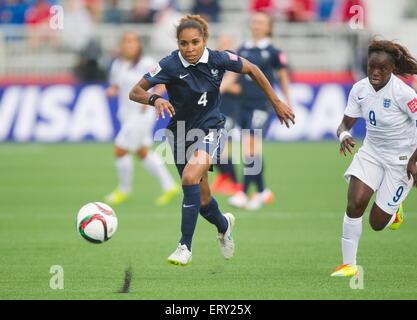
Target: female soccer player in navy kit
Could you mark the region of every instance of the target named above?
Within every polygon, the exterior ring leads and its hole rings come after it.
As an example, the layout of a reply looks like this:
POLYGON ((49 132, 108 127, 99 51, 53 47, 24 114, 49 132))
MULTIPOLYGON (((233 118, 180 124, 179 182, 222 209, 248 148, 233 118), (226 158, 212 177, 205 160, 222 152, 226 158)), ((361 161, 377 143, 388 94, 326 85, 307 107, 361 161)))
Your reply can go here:
POLYGON ((357 251, 362 231, 362 217, 374 193, 377 195, 370 211, 369 220, 371 226, 376 232, 388 228, 395 230, 400 226, 403 220, 401 204, 406 198, 413 185, 417 183, 417 133, 416 129, 417 113, 417 95, 415 91, 395 75, 405 75, 417 74, 417 60, 411 56, 406 48, 394 42, 373 40, 370 44, 368 50, 368 77, 354 84, 350 93, 344 117, 338 129, 337 134, 341 142, 340 149, 341 154, 351 153, 355 143, 349 131, 361 116, 366 120, 367 133, 363 145, 355 155, 350 166, 344 176, 349 183, 347 208, 344 216, 342 242, 343 264, 335 269, 331 276, 340 276, 347 277, 354 276, 359 270, 356 264, 357 251))
POLYGON ((188 15, 180 20, 177 30, 178 49, 162 59, 154 70, 146 74, 132 90, 129 96, 132 101, 155 106, 158 114, 164 118, 166 112, 171 118, 167 128, 173 135, 171 141, 177 168, 181 177, 184 196, 182 207, 181 239, 175 251, 168 258, 168 262, 177 265, 187 266, 192 260, 191 244, 199 212, 206 219, 217 227, 221 253, 225 259, 230 259, 234 252, 234 242, 232 236, 234 217, 231 213, 222 214, 215 199, 211 195, 208 180, 208 172, 213 162, 217 161, 221 151, 221 144, 223 133, 224 117, 219 110, 220 95, 219 90, 223 75, 228 70, 249 75, 265 92, 281 122, 288 127, 295 117, 291 109, 277 97, 269 82, 259 68, 246 60, 232 53, 215 51, 206 48, 208 37, 208 23, 199 16, 188 15), (156 84, 165 84, 169 97, 169 101, 147 91, 156 84), (189 142, 188 135, 203 131, 203 136, 189 142))
MULTIPOLYGON (((286 59, 284 53, 273 45, 271 41, 273 22, 271 17, 264 13, 260 12, 252 16, 250 26, 252 38, 244 43, 238 51, 238 55, 249 60, 249 61, 258 66, 268 79, 270 83, 276 83, 278 79, 286 102, 289 106, 289 78, 286 65, 286 59)), ((239 78, 239 83, 241 87, 240 104, 241 104, 240 115, 238 122, 242 129, 250 129, 250 134, 243 135, 243 157, 246 158, 245 162, 245 166, 252 167, 250 159, 254 159, 258 163, 262 163, 261 156, 261 149, 256 146, 261 146, 261 142, 251 129, 261 129, 265 133, 269 124, 270 114, 270 103, 264 93, 256 84, 251 77, 241 75, 239 78)), ((229 199, 229 203, 233 206, 240 208, 245 208, 251 210, 257 210, 267 203, 271 203, 274 197, 273 192, 269 189, 265 188, 263 164, 258 173, 248 174, 244 174, 243 184, 244 186, 243 191, 237 193, 229 199), (256 185, 257 191, 249 201, 248 192, 249 187, 252 183, 256 185)))

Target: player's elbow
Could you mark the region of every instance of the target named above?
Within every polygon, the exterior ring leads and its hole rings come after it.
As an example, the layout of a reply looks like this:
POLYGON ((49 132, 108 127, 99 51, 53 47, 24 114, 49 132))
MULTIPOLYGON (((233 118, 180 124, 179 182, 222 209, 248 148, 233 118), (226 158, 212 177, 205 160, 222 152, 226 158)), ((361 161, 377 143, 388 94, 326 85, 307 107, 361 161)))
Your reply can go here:
POLYGON ((248 72, 249 70, 248 74, 252 77, 253 77, 255 76, 261 72, 258 66, 252 63, 250 63, 248 67, 248 72))
POLYGON ((246 74, 250 76, 251 77, 253 77, 257 74, 255 73, 260 71, 260 70, 256 65, 245 59, 241 59, 243 60, 243 67, 241 72, 242 74, 246 74))
POLYGON ((136 87, 134 87, 129 93, 129 99, 133 101, 137 102, 137 96, 136 87))

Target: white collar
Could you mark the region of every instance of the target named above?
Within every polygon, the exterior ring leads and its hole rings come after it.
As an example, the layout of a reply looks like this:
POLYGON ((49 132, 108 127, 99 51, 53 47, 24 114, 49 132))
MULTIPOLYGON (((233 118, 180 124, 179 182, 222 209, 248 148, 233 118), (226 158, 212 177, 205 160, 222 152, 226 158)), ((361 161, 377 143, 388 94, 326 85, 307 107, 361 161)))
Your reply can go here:
POLYGON ((199 63, 208 63, 209 56, 209 52, 207 48, 205 48, 203 53, 201 57, 195 64, 191 64, 184 59, 180 52, 181 51, 178 51, 178 55, 182 63, 185 68, 189 67, 191 65, 195 66, 196 65, 199 63))
POLYGON ((250 49, 255 47, 260 49, 264 49, 270 45, 271 43, 271 39, 266 37, 267 38, 263 38, 256 42, 252 41, 246 41, 244 45, 245 48, 250 49))

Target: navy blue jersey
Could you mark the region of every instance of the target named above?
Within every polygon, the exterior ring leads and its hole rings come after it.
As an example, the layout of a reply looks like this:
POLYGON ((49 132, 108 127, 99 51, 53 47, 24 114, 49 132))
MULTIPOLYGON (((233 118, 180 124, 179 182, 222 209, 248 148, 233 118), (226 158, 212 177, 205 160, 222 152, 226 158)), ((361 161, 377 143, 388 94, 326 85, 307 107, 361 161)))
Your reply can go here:
MULTIPOLYGON (((238 50, 238 55, 248 60, 259 67, 273 87, 276 82, 276 71, 286 66, 285 56, 279 49, 273 46, 268 38, 260 40, 255 46, 253 43, 249 42, 244 43, 238 50)), ((240 84, 242 87, 242 92, 241 96, 242 106, 245 107, 265 110, 269 104, 267 97, 258 85, 247 75, 241 75, 239 79, 240 84)))
POLYGON ((170 55, 161 60, 155 70, 145 74, 144 78, 152 85, 161 84, 165 84, 169 98, 169 100, 175 109, 176 114, 171 119, 167 127, 170 130, 175 133, 178 121, 185 121, 185 132, 187 132, 192 129, 200 129, 204 131, 223 128, 224 124, 224 118, 219 109, 221 98, 219 91, 220 86, 224 73, 228 70, 235 72, 241 72, 242 64, 241 58, 232 53, 215 51, 209 49, 205 49, 204 54, 196 64, 192 65, 183 58, 178 50, 173 51, 170 55))

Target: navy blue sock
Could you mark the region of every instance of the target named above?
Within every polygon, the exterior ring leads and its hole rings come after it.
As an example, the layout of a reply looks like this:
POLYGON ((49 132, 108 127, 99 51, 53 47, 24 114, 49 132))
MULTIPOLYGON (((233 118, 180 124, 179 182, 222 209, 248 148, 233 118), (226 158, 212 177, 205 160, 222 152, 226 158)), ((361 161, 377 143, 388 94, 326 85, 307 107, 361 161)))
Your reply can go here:
POLYGON ((264 168, 264 164, 262 161, 262 166, 260 171, 259 174, 258 174, 254 176, 254 180, 258 190, 258 192, 263 192, 265 187, 264 186, 264 174, 263 176, 264 168))
MULTIPOLYGON (((254 176, 251 174, 245 174, 244 172, 243 179, 243 190, 245 194, 247 194, 250 186, 251 182, 254 181, 254 176)), ((250 168, 254 165, 250 164, 244 164, 245 169, 250 168)))
POLYGON ((218 204, 214 197, 212 197, 212 199, 210 203, 206 206, 200 208, 200 214, 208 221, 216 226, 219 233, 225 233, 228 227, 228 223, 226 218, 223 215, 219 209, 218 204))
POLYGON ((252 180, 252 177, 248 175, 244 175, 243 184, 243 191, 246 195, 248 193, 249 187, 252 180))
POLYGON ((190 251, 191 248, 192 239, 196 225, 199 211, 200 209, 200 188, 199 183, 195 185, 183 185, 183 191, 184 195, 182 207, 182 218, 181 227, 182 237, 180 241, 181 244, 185 244, 190 251))

